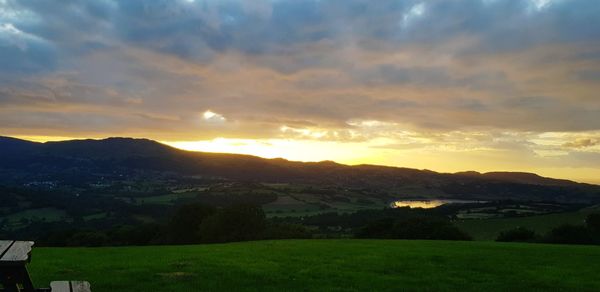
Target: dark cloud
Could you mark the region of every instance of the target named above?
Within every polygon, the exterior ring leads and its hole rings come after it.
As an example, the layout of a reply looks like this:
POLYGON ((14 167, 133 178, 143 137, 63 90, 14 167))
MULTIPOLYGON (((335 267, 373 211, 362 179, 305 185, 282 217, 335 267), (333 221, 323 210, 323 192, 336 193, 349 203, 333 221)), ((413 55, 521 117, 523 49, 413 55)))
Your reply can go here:
POLYGON ((575 74, 576 75, 578 79, 585 81, 591 81, 596 82, 600 81, 600 70, 583 70, 585 71, 580 71, 575 74))
POLYGON ((0 73, 16 74, 31 73, 39 71, 47 71, 56 68, 56 50, 52 44, 36 36, 20 30, 11 23, 0 23, 0 73))
POLYGON ((587 138, 581 138, 579 139, 574 140, 576 141, 568 142, 565 143, 561 146, 568 148, 583 148, 595 146, 600 144, 600 140, 599 139, 587 138))
POLYGON ((210 126, 197 121, 197 116, 209 108, 225 116, 230 126, 220 128, 221 135, 270 135, 283 124, 303 124, 307 127, 347 129, 350 120, 376 120, 429 130, 453 130, 479 126, 520 131, 576 131, 600 129, 599 105, 593 83, 597 81, 600 39, 600 6, 594 1, 548 1, 545 6, 536 5, 540 1, 466 0, 449 1, 385 0, 378 1, 342 0, 317 1, 165 0, 70 0, 66 1, 0 0, 0 102, 5 108, 18 107, 24 114, 4 116, 0 127, 48 125, 47 121, 34 117, 51 107, 53 123, 57 125, 73 123, 71 116, 87 111, 97 116, 96 122, 76 124, 94 131, 112 119, 141 131, 163 129, 159 122, 192 130, 197 137, 212 134, 210 126))
POLYGON ((385 64, 380 66, 379 66, 370 72, 366 72, 367 74, 357 76, 357 82, 365 82, 370 85, 375 86, 385 84, 408 84, 416 86, 448 86, 452 84, 452 77, 446 72, 445 68, 417 67, 398 67, 393 65, 385 64))
POLYGON ((551 108, 555 108, 560 106, 560 100, 551 97, 535 96, 527 96, 523 97, 518 97, 507 99, 504 104, 510 109, 532 111, 551 108))
POLYGON ((62 42, 80 42, 92 35, 109 40, 116 39, 150 47, 184 57, 194 57, 203 50, 221 51, 230 49, 250 53, 269 53, 293 44, 317 42, 325 39, 342 40, 349 38, 364 40, 374 39, 402 45, 423 42, 436 44, 461 36, 472 36, 480 39, 479 45, 469 48, 468 53, 483 49, 496 52, 524 47, 542 43, 584 41, 596 41, 600 36, 599 5, 592 1, 550 1, 546 7, 536 8, 533 1, 491 1, 487 0, 431 1, 397 1, 387 0, 374 2, 357 0, 349 1, 271 1, 265 0, 250 4, 240 1, 224 1, 202 0, 191 1, 143 0, 118 1, 106 0, 84 1, 73 0, 60 2, 27 0, 19 1, 8 1, 4 8, 33 14, 34 21, 18 20, 16 26, 25 31, 51 41, 62 42), (251 9, 251 5, 257 6, 261 5, 267 8, 251 9))

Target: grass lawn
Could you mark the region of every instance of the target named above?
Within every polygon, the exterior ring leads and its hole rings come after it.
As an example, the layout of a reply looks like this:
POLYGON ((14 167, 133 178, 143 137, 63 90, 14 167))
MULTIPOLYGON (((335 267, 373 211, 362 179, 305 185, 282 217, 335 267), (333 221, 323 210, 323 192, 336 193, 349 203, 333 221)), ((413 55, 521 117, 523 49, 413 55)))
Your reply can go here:
POLYGON ((50 281, 64 279, 83 279, 91 282, 93 291, 197 291, 201 290, 224 291, 372 291, 415 290, 463 290, 478 291, 537 290, 600 291, 600 246, 576 246, 482 242, 417 241, 385 240, 286 240, 206 245, 184 246, 95 248, 34 248, 30 271, 37 286, 47 286, 50 281))
POLYGON ((480 219, 465 220, 457 222, 454 224, 472 236, 476 240, 495 240, 500 232, 518 227, 525 227, 535 231, 539 234, 542 235, 549 231, 553 228, 565 224, 583 224, 588 214, 600 212, 600 206, 594 206, 578 210, 580 211, 531 216, 526 217, 510 218, 480 219))

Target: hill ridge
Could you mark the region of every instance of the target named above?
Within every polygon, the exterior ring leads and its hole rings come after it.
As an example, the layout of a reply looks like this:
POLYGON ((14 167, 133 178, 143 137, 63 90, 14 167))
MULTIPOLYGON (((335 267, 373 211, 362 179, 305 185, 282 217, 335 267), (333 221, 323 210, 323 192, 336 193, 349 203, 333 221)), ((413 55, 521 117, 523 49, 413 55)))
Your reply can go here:
MULTIPOLYGON (((220 153, 189 151, 180 149, 146 138, 112 137, 101 139, 82 139, 39 143, 11 137, 0 136, 0 157, 4 156, 13 162, 13 168, 20 160, 24 163, 32 163, 43 158, 51 157, 71 166, 79 165, 72 159, 97 160, 111 160, 115 165, 134 168, 147 168, 157 170, 175 171, 192 174, 196 173, 228 177, 235 179, 280 180, 302 180, 307 179, 327 181, 342 180, 350 180, 359 176, 374 179, 394 180, 398 183, 406 183, 410 181, 432 181, 451 178, 473 180, 486 180, 523 184, 551 186, 596 186, 590 184, 574 182, 569 180, 544 177, 534 173, 498 171, 482 173, 474 171, 446 173, 402 167, 367 164, 353 165, 342 164, 332 161, 307 162, 293 161, 281 158, 270 159, 244 154, 220 153), (319 173, 327 174, 320 177, 319 173), (26 147, 14 147, 20 145, 26 147)), ((386 184, 395 184, 392 180, 386 184)))

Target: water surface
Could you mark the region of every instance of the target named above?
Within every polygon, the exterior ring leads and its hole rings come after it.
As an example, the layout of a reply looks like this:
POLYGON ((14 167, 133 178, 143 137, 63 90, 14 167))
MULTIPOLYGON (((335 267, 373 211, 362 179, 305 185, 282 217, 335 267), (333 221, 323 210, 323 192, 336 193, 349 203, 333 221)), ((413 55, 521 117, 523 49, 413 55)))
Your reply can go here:
POLYGON ((402 207, 419 208, 426 208, 424 209, 433 208, 446 204, 461 203, 481 203, 485 201, 462 200, 444 199, 431 199, 429 200, 401 200, 395 201, 391 203, 391 207, 396 208, 402 207))

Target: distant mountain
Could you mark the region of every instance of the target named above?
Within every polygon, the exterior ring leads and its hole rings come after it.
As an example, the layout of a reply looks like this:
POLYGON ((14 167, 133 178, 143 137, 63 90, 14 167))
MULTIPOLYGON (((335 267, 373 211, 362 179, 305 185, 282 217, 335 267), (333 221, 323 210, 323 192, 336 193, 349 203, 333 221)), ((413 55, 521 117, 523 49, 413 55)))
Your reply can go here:
POLYGON ((493 172, 481 173, 474 171, 468 171, 466 172, 462 172, 454 173, 457 175, 473 177, 486 178, 502 181, 518 183, 539 185, 558 186, 567 186, 579 184, 570 180, 550 178, 540 176, 534 173, 518 172, 493 172))
POLYGON ((111 138, 100 140, 78 140, 55 142, 38 143, 6 137, 0 137, 0 169, 7 173, 55 175, 62 173, 72 174, 110 173, 117 170, 125 174, 142 171, 165 172, 196 176, 217 177, 238 181, 275 182, 287 182, 326 185, 341 187, 361 188, 390 194, 395 196, 414 197, 434 196, 456 198, 547 200, 578 201, 600 201, 600 186, 578 183, 572 181, 542 177, 532 173, 510 172, 491 172, 482 174, 477 172, 464 172, 452 174, 406 168, 369 165, 348 166, 329 161, 319 162, 297 162, 280 159, 268 159, 247 155, 197 152, 180 150, 151 140, 126 138, 111 138))
POLYGON ((16 155, 20 155, 24 154, 29 153, 39 146, 39 143, 32 142, 15 138, 7 137, 0 136, 0 157, 10 157, 16 155))

